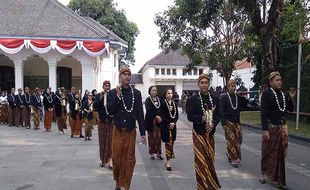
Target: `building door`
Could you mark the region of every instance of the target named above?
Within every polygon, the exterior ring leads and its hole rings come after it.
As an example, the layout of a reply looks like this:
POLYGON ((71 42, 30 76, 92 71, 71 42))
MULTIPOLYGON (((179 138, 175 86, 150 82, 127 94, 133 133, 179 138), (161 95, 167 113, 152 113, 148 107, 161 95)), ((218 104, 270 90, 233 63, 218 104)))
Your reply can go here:
POLYGON ((3 90, 11 91, 9 90, 15 86, 15 80, 14 67, 6 66, 0 66, 0 91, 5 91, 3 90))
POLYGON ((71 89, 72 83, 72 68, 62 67, 57 67, 57 87, 64 87, 66 89, 71 89))

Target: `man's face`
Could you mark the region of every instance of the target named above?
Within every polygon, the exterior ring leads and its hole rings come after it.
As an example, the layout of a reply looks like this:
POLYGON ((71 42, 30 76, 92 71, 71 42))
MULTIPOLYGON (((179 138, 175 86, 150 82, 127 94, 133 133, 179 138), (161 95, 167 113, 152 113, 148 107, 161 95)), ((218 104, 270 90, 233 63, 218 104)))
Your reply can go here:
POLYGON ((124 85, 129 85, 131 79, 131 75, 130 72, 125 72, 121 74, 120 77, 120 82, 124 85))
POLYGON ((110 90, 110 84, 109 83, 105 83, 107 84, 103 85, 103 89, 106 93, 107 92, 110 90))
POLYGON ((228 91, 230 94, 234 94, 236 90, 236 85, 234 84, 228 86, 228 91))
POLYGON ((209 87, 209 81, 205 78, 204 78, 200 80, 198 84, 199 87, 201 92, 207 92, 209 87))
POLYGON ((18 89, 18 93, 21 94, 22 94, 22 89, 18 89))
POLYGON ((270 84, 272 88, 277 89, 281 89, 282 87, 283 82, 282 81, 282 77, 278 75, 276 76, 270 80, 270 84))
POLYGON ((73 86, 71 89, 72 93, 75 93, 75 88, 73 86))
POLYGON ((25 89, 25 93, 29 93, 29 88, 27 86, 25 89))
POLYGON ((15 88, 12 88, 11 91, 11 93, 15 93, 15 88))

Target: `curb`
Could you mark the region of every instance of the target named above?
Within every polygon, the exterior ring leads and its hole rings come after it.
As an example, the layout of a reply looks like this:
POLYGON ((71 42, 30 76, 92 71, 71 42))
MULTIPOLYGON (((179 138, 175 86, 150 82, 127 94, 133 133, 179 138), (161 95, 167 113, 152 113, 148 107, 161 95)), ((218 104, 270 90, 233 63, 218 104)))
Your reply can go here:
MULTIPOLYGON (((288 134, 289 137, 293 139, 300 140, 305 142, 310 143, 310 138, 308 137, 303 137, 298 135, 292 134, 288 134)), ((261 131, 261 128, 257 126, 245 123, 241 123, 242 126, 256 130, 261 131)))

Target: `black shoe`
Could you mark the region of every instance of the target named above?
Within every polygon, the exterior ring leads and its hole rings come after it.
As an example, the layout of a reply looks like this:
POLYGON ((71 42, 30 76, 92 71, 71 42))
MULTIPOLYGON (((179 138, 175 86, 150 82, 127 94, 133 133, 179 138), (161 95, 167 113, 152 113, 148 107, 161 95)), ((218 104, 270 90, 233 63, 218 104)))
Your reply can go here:
POLYGON ((92 140, 89 136, 88 139, 89 141, 92 140))
POLYGON ((16 125, 16 127, 19 127, 19 125, 16 125))
POLYGON ((113 170, 113 167, 111 166, 107 167, 111 170, 113 170))
POLYGON ((86 136, 85 139, 86 142, 88 140, 86 136))
POLYGON ((71 135, 71 138, 73 138, 73 135, 71 135))
POLYGON ((122 190, 118 187, 116 187, 115 190, 122 190))
POLYGON ((84 136, 82 135, 80 135, 80 138, 84 138, 84 136))
POLYGON ((155 157, 153 156, 149 157, 152 159, 150 160, 155 160, 155 157))
POLYGON ((100 165, 100 167, 104 167, 106 165, 101 162, 100 165))
POLYGON ((172 171, 172 168, 170 167, 166 167, 167 171, 172 171))

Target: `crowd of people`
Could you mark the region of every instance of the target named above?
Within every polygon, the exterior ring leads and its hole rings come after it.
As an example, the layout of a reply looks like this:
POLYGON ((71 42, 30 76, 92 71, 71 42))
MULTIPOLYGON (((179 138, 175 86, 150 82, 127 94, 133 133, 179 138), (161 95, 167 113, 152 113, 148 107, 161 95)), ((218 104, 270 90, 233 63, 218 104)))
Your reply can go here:
MULTIPOLYGON (((148 88, 149 97, 145 98, 145 116, 142 101, 141 92, 130 85, 131 73, 130 68, 124 67, 119 72, 120 85, 111 90, 110 81, 104 81, 100 94, 95 89, 91 92, 85 91, 84 96, 73 87, 67 92, 62 86, 54 94, 50 88, 43 91, 36 87, 33 94, 29 93, 30 88, 19 89, 16 95, 14 87, 10 93, 1 92, 0 122, 11 126, 31 128, 30 119, 32 115, 35 130, 40 129, 40 109, 44 112, 43 116, 45 131, 50 132, 53 119, 56 118, 59 134, 64 134, 69 122, 71 129, 71 137, 78 137, 83 138, 87 141, 91 140, 93 127, 98 125, 100 167, 107 167, 113 170, 113 176, 116 183, 116 190, 129 190, 135 165, 136 123, 138 123, 142 144, 148 144, 148 151, 151 160, 164 160, 166 171, 172 171, 173 166, 172 161, 175 157, 174 146, 177 136, 177 125, 179 117, 178 104, 171 88, 166 89, 163 96, 159 96, 155 85, 148 88), (162 155, 162 142, 165 147, 165 159, 162 155), (83 137, 82 131, 83 126, 85 130, 83 137)), ((201 74, 198 79, 199 91, 189 96, 183 93, 181 97, 181 105, 184 113, 187 113, 187 118, 193 125, 192 135, 194 150, 194 162, 198 190, 216 190, 221 188, 214 165, 215 157, 215 146, 214 135, 216 131, 216 127, 220 122, 224 128, 227 144, 227 158, 232 167, 238 167, 241 162, 242 129, 240 125, 240 112, 246 110, 257 110, 257 108, 249 107, 247 100, 236 93, 236 81, 229 80, 226 93, 220 94, 210 92, 209 78, 207 74, 201 74)), ((285 159, 287 147, 287 127, 284 119, 288 110, 292 111, 292 95, 286 97, 281 90, 282 82, 280 73, 274 72, 269 75, 270 87, 263 93, 261 106, 263 130, 261 173, 260 183, 272 182, 282 188, 286 186, 285 177, 285 159)))

